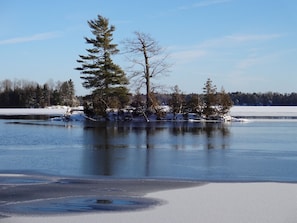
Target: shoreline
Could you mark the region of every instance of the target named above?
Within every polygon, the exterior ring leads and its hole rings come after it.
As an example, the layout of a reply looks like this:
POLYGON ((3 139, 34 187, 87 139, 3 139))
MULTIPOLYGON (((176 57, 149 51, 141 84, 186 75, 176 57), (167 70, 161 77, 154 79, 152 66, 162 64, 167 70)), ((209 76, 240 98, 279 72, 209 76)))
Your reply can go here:
POLYGON ((206 223, 221 222, 231 223, 244 222, 259 222, 263 223, 296 222, 297 216, 297 184, 281 182, 204 182, 154 179, 105 179, 67 178, 48 176, 25 175, 29 178, 37 180, 41 178, 45 181, 18 183, 9 182, 3 183, 3 178, 23 179, 24 175, 5 174, 0 175, 0 218, 0 222, 6 223, 31 222, 56 222, 60 223, 73 222, 106 222, 113 223, 127 222, 131 223, 148 222, 189 222, 202 222, 206 223), (66 198, 81 197, 91 197, 107 199, 130 199, 142 202, 149 202, 144 206, 123 210, 88 211, 47 213, 24 213, 5 210, 7 204, 21 208, 33 203, 46 205, 48 201, 62 201, 66 198))
MULTIPOLYGON (((231 106, 229 114, 231 117, 240 118, 257 119, 261 118, 274 119, 297 119, 297 106, 231 106)), ((64 115, 70 107, 64 106, 51 106, 53 107, 41 108, 0 108, 0 116, 6 117, 9 116, 28 116, 33 115, 31 116, 37 115, 56 116, 60 116, 64 115)))

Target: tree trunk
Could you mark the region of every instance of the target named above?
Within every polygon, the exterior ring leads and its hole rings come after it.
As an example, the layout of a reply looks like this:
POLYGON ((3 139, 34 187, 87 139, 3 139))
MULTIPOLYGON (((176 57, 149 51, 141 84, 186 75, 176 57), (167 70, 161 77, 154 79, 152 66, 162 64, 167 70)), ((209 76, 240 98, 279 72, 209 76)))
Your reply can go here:
POLYGON ((151 91, 150 93, 150 74, 149 59, 147 55, 146 47, 147 46, 143 45, 143 51, 145 62, 145 71, 146 87, 146 109, 149 109, 152 104, 151 102, 150 95, 151 91))

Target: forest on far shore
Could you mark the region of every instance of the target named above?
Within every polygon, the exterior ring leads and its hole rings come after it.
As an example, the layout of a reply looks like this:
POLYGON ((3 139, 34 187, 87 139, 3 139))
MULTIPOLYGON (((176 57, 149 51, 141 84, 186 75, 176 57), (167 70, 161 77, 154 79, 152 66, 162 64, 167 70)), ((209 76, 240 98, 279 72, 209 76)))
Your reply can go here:
POLYGON ((53 81, 49 81, 44 84, 40 84, 32 81, 22 80, 16 80, 12 81, 7 79, 0 82, 0 108, 43 108, 49 106, 55 105, 76 106, 80 104, 80 103, 75 95, 74 85, 71 79, 63 82, 59 81, 55 82, 53 81))
MULTIPOLYGON (((42 108, 55 105, 75 106, 82 105, 82 96, 79 97, 75 95, 74 85, 71 79, 63 82, 59 81, 55 82, 51 81, 44 84, 39 84, 35 82, 22 80, 16 80, 12 81, 7 79, 0 82, 0 108, 42 108)), ((233 93, 227 93, 235 106, 297 106, 297 93, 284 93, 284 94, 275 92, 255 93, 231 92, 233 93)), ((173 92, 171 93, 155 93, 156 98, 160 104, 170 105, 170 100, 172 97, 173 92)), ((181 99, 182 97, 185 103, 194 95, 199 95, 194 93, 190 94, 186 94, 180 93, 181 99)), ((131 95, 130 104, 133 104, 133 101, 136 96, 131 95)), ((146 95, 142 95, 144 101, 146 95)))
POLYGON ((290 93, 283 93, 285 94, 275 92, 257 93, 248 93, 238 92, 234 92, 232 93, 228 93, 233 103, 233 105, 244 106, 297 106, 297 93, 294 92, 290 93))

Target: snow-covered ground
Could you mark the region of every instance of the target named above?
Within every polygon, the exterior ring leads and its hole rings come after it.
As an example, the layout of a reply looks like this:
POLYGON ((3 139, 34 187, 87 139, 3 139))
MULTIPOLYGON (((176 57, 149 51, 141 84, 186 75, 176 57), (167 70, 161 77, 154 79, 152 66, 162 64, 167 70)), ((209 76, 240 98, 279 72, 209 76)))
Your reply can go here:
MULTIPOLYGON (((132 223, 147 222, 162 223, 166 222, 175 223, 185 222, 190 223, 195 223, 199 222, 208 223, 215 223, 219 222, 224 223, 278 223, 282 222, 291 223, 296 222, 297 217, 296 206, 297 185, 286 183, 210 183, 198 187, 161 191, 147 194, 145 198, 153 198, 163 202, 163 204, 158 206, 138 211, 117 212, 109 211, 98 213, 85 213, 87 212, 55 215, 39 215, 35 216, 25 215, 13 215, 10 217, 0 219, 1 223, 47 223, 56 222, 54 223, 82 222, 95 223, 99 222, 120 223, 127 222, 132 223)), ((75 196, 75 191, 72 195, 75 196)))
POLYGON ((41 108, 4 108, 0 109, 0 115, 13 115, 45 115, 62 115, 66 113, 68 108, 70 107, 64 106, 51 106, 53 107, 41 108))
POLYGON ((296 117, 297 119, 297 106, 233 106, 230 111, 230 115, 233 117, 247 117, 245 118, 252 117, 264 117, 271 118, 273 117, 278 118, 276 117, 283 118, 292 118, 296 117))

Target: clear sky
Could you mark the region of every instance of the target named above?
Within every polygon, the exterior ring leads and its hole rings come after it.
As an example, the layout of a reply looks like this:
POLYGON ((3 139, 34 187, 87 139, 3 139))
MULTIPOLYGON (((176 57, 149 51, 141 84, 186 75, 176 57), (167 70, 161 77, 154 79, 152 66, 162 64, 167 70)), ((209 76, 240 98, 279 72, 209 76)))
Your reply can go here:
MULTIPOLYGON (((201 93, 204 84, 209 77, 220 91, 222 85, 227 92, 241 91, 246 92, 265 92, 270 91, 284 93, 297 92, 297 0, 159 0, 85 0, 81 1, 67 0, 0 0, 0 80, 7 79, 26 79, 43 84, 49 80, 59 81, 74 80, 77 95, 83 95, 88 92, 81 86, 80 72, 73 69, 80 65, 76 62, 79 54, 86 54, 85 49, 91 47, 85 43, 84 37, 93 37, 86 21, 96 19, 98 14, 108 18, 110 23, 116 27, 114 34, 114 43, 118 44, 121 50, 121 41, 134 36, 133 32, 138 31, 150 34, 170 55, 168 62, 173 64, 169 75, 156 80, 169 88, 177 84, 184 93, 201 93)), ((113 59, 118 64, 125 70, 127 63, 122 54, 113 59)))

